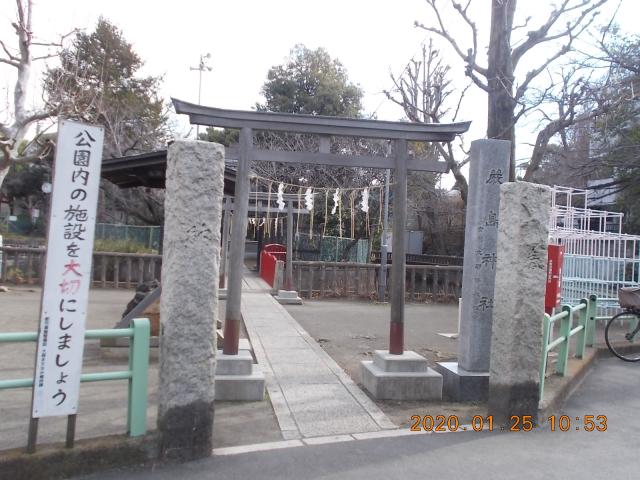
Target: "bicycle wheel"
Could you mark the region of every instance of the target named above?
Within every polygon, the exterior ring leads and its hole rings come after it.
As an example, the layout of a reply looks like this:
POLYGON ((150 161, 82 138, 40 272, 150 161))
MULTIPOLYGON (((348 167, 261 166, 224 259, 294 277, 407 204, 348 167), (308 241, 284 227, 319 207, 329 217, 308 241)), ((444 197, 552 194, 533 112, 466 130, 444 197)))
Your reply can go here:
POLYGON ((640 361, 640 316, 638 313, 622 312, 609 319, 605 329, 605 341, 610 351, 617 357, 625 361, 632 362, 640 361))

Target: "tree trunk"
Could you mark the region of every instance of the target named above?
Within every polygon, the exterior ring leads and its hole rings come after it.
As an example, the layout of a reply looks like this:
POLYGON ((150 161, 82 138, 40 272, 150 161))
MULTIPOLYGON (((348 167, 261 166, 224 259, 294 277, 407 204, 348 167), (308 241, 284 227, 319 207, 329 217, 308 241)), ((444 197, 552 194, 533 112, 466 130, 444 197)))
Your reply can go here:
POLYGON ((8 174, 11 166, 11 161, 6 161, 8 162, 0 162, 0 188, 2 187, 4 180, 8 174))
POLYGON ((515 181, 515 142, 514 111, 516 104, 513 98, 513 84, 514 78, 510 38, 516 6, 516 0, 492 0, 491 32, 488 56, 488 119, 487 138, 507 140, 511 142, 511 157, 509 177, 510 181, 515 181))

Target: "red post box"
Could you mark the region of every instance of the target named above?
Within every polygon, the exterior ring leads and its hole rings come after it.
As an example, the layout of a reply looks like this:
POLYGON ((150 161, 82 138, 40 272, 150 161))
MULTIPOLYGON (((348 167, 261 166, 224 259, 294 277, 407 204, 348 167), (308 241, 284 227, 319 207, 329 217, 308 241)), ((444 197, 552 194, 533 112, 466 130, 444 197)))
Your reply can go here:
POLYGON ((561 294, 562 273, 564 250, 564 245, 549 244, 548 247, 548 255, 547 274, 545 298, 545 311, 550 315, 554 307, 560 306, 561 294))

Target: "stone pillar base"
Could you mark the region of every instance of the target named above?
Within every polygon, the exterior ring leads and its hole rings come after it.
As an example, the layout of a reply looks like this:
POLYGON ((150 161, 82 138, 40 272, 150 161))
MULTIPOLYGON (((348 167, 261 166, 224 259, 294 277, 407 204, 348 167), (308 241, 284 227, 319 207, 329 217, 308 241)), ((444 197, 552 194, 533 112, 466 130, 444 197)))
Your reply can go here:
POLYGON ((488 397, 489 385, 489 372, 470 372, 460 368, 457 362, 437 362, 435 368, 443 377, 443 396, 446 400, 458 402, 486 401, 488 397))
POLYGON ((287 305, 301 305, 303 302, 301 298, 298 295, 297 291, 278 290, 278 294, 274 297, 280 304, 287 305))
POLYGON ((215 382, 215 400, 220 401, 262 401, 264 398, 265 384, 265 377, 263 372, 259 370, 258 365, 253 363, 253 358, 249 350, 239 350, 238 355, 225 355, 219 350, 217 356, 215 382))
POLYGON ((214 401, 208 402, 199 400, 183 405, 171 407, 158 416, 158 426, 161 433, 160 440, 160 449, 161 457, 166 460, 185 461, 210 456, 212 447, 214 408, 214 401))
POLYGON ((442 375, 429 368, 426 359, 413 351, 407 351, 400 355, 394 355, 382 350, 376 350, 373 357, 373 361, 361 361, 361 369, 364 387, 375 398, 381 400, 442 400, 442 375))

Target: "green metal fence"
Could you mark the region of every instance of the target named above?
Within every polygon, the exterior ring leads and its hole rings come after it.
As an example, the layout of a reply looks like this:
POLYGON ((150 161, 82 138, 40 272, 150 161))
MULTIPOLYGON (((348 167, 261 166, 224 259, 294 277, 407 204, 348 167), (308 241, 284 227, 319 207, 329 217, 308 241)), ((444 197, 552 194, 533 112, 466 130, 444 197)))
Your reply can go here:
POLYGON ((571 337, 575 336, 576 341, 575 352, 575 358, 583 358, 586 345, 593 346, 593 331, 595 327, 595 320, 597 299, 595 295, 591 295, 588 299, 582 299, 578 305, 572 306, 567 304, 562 306, 561 312, 552 316, 545 314, 543 324, 542 358, 540 370, 540 398, 543 398, 548 356, 550 352, 558 347, 558 356, 555 373, 565 377, 567 373, 571 337), (550 341, 553 328, 555 322, 560 322, 558 337, 550 341), (574 326, 575 314, 577 314, 577 322, 574 326))
POLYGON ((311 261, 338 262, 343 261, 361 263, 368 263, 368 240, 364 239, 355 240, 350 238, 316 235, 312 237, 307 234, 302 233, 298 233, 295 238, 294 243, 294 260, 311 261))
MULTIPOLYGON (((147 429, 147 401, 150 333, 150 321, 146 318, 133 319, 132 327, 123 329, 109 329, 87 330, 85 334, 85 339, 115 338, 130 338, 129 363, 129 370, 121 371, 86 373, 81 375, 81 382, 91 382, 117 380, 128 380, 128 403, 127 426, 128 434, 132 437, 144 435, 147 429)), ((13 333, 0 333, 0 343, 14 343, 37 342, 37 332, 15 332, 13 333)), ((24 378, 21 379, 0 380, 0 390, 18 388, 29 388, 33 386, 33 378, 24 378)))
POLYGON ((162 227, 158 226, 141 226, 97 223, 95 229, 95 238, 103 240, 121 240, 139 244, 151 249, 157 250, 159 248, 162 231, 162 227))

